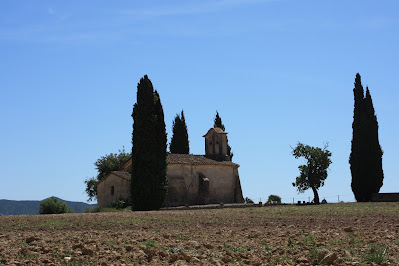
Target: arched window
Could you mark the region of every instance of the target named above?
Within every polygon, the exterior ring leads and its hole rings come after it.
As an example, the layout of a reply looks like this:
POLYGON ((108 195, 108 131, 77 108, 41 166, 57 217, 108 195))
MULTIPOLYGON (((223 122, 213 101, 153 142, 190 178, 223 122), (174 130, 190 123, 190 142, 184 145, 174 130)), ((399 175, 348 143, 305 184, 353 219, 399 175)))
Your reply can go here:
POLYGON ((114 186, 111 186, 111 194, 113 197, 114 193, 114 186))

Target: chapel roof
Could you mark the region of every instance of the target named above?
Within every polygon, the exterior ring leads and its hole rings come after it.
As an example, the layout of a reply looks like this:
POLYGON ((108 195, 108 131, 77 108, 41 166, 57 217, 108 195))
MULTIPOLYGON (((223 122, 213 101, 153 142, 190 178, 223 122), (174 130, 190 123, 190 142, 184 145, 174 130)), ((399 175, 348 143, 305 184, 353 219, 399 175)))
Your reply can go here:
POLYGON ((129 180, 131 179, 131 176, 129 172, 125 171, 112 171, 111 173, 115 175, 124 179, 129 180))
POLYGON ((120 168, 121 172, 123 170, 129 169, 128 168, 131 166, 132 162, 131 156, 125 163, 124 162, 120 168))
MULTIPOLYGON (((183 154, 168 154, 167 159, 169 164, 178 164, 199 165, 213 165, 232 166, 239 167, 239 165, 230 161, 219 161, 213 160, 208 158, 203 155, 183 154)), ((120 171, 115 171, 111 173, 118 172, 123 172, 127 173, 126 170, 132 163, 132 159, 131 158, 121 167, 120 171)))
POLYGON ((131 176, 129 172, 125 171, 121 170, 123 171, 113 171, 109 174, 103 179, 98 182, 97 186, 108 178, 110 175, 114 175, 121 178, 129 181, 131 180, 131 176))
POLYGON ((234 166, 239 167, 239 165, 234 163, 230 161, 219 161, 213 160, 208 158, 203 155, 183 154, 169 154, 168 156, 168 160, 169 164, 179 164, 200 165, 215 165, 234 166))

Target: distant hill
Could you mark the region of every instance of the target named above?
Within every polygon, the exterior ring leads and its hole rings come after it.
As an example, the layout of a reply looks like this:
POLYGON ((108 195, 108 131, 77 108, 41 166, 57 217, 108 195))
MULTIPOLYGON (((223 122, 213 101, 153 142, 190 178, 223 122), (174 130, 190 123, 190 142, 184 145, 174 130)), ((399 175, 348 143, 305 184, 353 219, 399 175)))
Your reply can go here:
MULTIPOLYGON (((35 215, 39 214, 40 202, 42 201, 19 201, 0 199, 0 215, 35 215)), ((96 206, 96 204, 89 204, 82 202, 75 202, 63 200, 58 198, 61 201, 66 203, 68 207, 72 209, 76 213, 83 213, 86 208, 92 208, 96 206)))

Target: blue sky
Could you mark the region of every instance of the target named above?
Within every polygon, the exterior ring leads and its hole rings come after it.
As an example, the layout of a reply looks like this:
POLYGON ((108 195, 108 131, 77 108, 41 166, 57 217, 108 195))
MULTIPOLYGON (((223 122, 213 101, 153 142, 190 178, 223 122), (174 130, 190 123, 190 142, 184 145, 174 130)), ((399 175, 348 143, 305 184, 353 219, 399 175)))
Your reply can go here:
POLYGON ((353 111, 353 86, 355 75, 359 71, 364 86, 369 86, 380 127, 380 143, 384 152, 383 167, 385 178, 381 192, 397 192, 399 188, 397 158, 399 130, 397 100, 399 96, 397 79, 399 56, 399 1, 389 1, 243 0, 167 1, 73 1, 0 1, 0 151, 0 199, 37 200, 54 195, 68 200, 85 201, 84 179, 97 175, 93 164, 99 157, 122 149, 131 150, 132 107, 135 102, 137 82, 147 73, 162 98, 169 140, 174 115, 184 109, 189 135, 191 154, 204 154, 204 141, 202 137, 213 124, 214 114, 218 110, 226 127, 236 163, 241 165, 239 169, 244 196, 263 201, 271 194, 277 194, 288 202, 313 198, 312 191, 299 195, 291 184, 299 172, 297 166, 305 162, 291 156, 291 149, 298 141, 314 146, 322 146, 328 141, 333 161, 324 187, 320 189, 320 197, 330 200, 354 201, 350 186, 351 178, 348 161, 351 147, 353 111))

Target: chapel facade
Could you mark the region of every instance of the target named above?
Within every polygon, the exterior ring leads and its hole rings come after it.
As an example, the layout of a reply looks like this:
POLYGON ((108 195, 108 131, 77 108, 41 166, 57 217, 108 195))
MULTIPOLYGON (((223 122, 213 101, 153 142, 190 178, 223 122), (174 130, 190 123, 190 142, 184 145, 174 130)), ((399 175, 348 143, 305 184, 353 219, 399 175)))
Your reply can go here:
MULTIPOLYGON (((168 154, 167 176, 169 181, 168 184, 168 190, 164 202, 164 207, 169 207, 189 205, 215 204, 224 203, 243 203, 244 201, 238 171, 239 165, 232 162, 230 156, 227 155, 227 134, 221 128, 212 128, 203 136, 205 140, 205 155, 181 154, 168 154)), ((131 159, 121 167, 120 171, 113 171, 104 179, 99 182, 97 188, 97 199, 99 207, 107 207, 112 205, 112 203, 120 199, 126 200, 130 200, 130 172, 132 161, 131 159)))

